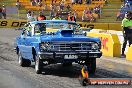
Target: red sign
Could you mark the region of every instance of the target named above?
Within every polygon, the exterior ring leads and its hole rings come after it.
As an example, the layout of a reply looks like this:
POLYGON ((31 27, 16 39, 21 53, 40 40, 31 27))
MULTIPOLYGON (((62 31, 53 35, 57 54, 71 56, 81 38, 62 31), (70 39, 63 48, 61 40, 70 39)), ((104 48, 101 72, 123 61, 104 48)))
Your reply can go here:
POLYGON ((100 37, 101 42, 102 46, 101 48, 107 51, 109 50, 108 46, 107 45, 108 40, 109 42, 108 38, 100 37))

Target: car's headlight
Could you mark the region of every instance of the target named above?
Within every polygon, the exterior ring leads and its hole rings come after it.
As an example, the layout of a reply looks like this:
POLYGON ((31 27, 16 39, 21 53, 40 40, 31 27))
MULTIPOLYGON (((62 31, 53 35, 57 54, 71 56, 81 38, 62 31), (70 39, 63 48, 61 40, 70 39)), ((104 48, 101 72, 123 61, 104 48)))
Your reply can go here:
POLYGON ((40 48, 41 50, 45 50, 46 51, 51 50, 51 47, 49 43, 47 42, 44 42, 40 43, 40 48))
POLYGON ((92 45, 92 49, 95 49, 93 50, 98 49, 99 49, 99 47, 98 43, 93 43, 92 45))
POLYGON ((100 50, 101 48, 101 42, 102 41, 98 42, 99 48, 100 50))

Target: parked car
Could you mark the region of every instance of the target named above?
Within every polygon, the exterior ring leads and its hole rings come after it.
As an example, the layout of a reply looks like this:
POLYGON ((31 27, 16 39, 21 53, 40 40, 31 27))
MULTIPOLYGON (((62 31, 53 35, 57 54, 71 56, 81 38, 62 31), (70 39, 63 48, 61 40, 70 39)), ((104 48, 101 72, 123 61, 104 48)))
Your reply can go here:
POLYGON ((96 58, 100 58, 102 56, 102 52, 100 51, 101 47, 101 42, 99 38, 87 37, 89 36, 84 35, 80 29, 80 27, 77 23, 64 20, 44 20, 40 21, 36 21, 27 23, 23 28, 21 35, 16 38, 15 49, 16 47, 16 52, 18 56, 18 61, 21 67, 22 66, 30 66, 31 64, 31 62, 35 62, 35 70, 37 74, 41 73, 42 71, 43 66, 50 64, 53 64, 62 63, 64 67, 65 66, 72 65, 72 62, 75 62, 79 64, 84 64, 87 66, 90 73, 95 73, 96 67, 96 58))

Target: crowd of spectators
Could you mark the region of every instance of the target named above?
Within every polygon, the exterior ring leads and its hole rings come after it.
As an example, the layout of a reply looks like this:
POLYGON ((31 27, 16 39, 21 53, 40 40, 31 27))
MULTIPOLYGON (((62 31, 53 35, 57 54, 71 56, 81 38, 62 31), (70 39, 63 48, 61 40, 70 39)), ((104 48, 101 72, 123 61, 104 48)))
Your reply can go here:
MULTIPOLYGON (((91 1, 93 0, 71 0, 71 2, 70 3, 66 3, 65 4, 66 0, 51 0, 50 6, 49 7, 49 2, 47 7, 47 0, 30 0, 31 4, 31 6, 38 6, 42 7, 42 8, 41 12, 43 13, 47 10, 49 10, 50 12, 49 17, 50 15, 50 19, 52 19, 59 16, 62 19, 68 19, 66 18, 70 15, 69 14, 75 17, 75 20, 80 20, 84 21, 95 22, 97 18, 100 18, 101 10, 101 5, 99 4, 95 5, 95 7, 93 8, 86 8, 83 12, 83 9, 81 15, 79 14, 78 16, 78 13, 80 13, 77 8, 73 10, 73 5, 84 4, 82 5, 87 4, 91 4, 91 1), (50 7, 50 10, 49 9, 50 7)), ((20 0, 18 0, 16 5, 19 9, 21 5, 22 4, 18 1, 20 0)))
MULTIPOLYGON (((43 5, 42 0, 30 0, 32 6, 38 6, 42 7, 43 5)), ((46 1, 47 0, 45 0, 45 1, 46 1)))
POLYGON ((19 0, 17 0, 16 5, 16 6, 19 10, 21 8, 21 4, 19 0))
POLYGON ((124 17, 126 12, 128 11, 132 11, 132 0, 124 0, 124 2, 121 6, 121 9, 120 10, 117 14, 117 19, 115 20, 119 21, 117 20, 122 20, 124 17))
POLYGON ((44 16, 43 12, 39 12, 38 16, 36 15, 35 14, 33 11, 29 10, 27 12, 27 22, 37 21, 42 20, 46 20, 46 16, 44 16))
POLYGON ((87 4, 91 4, 91 0, 71 0, 72 5, 75 4, 83 4, 83 3, 87 4))
POLYGON ((100 5, 95 6, 93 9, 86 8, 83 12, 82 19, 82 21, 86 21, 95 22, 96 20, 96 18, 100 18, 101 10, 101 9, 100 5))

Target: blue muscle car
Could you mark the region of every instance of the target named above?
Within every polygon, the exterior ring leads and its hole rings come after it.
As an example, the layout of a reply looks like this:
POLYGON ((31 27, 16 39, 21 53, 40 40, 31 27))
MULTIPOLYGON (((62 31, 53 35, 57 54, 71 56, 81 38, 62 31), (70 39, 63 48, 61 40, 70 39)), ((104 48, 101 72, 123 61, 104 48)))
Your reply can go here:
POLYGON ((72 61, 73 62, 80 64, 84 64, 87 66, 90 73, 95 73, 96 67, 96 58, 100 58, 102 56, 102 52, 100 51, 101 47, 101 42, 99 38, 88 37, 84 35, 78 24, 74 22, 70 22, 65 20, 44 20, 42 21, 36 21, 27 23, 23 28, 22 34, 18 37, 17 36, 15 46, 18 56, 18 61, 21 67, 22 66, 30 66, 31 64, 31 62, 35 62, 35 70, 37 74, 41 73, 42 71, 42 67, 46 65, 51 64, 61 63, 64 65, 62 66, 72 65, 72 61))

